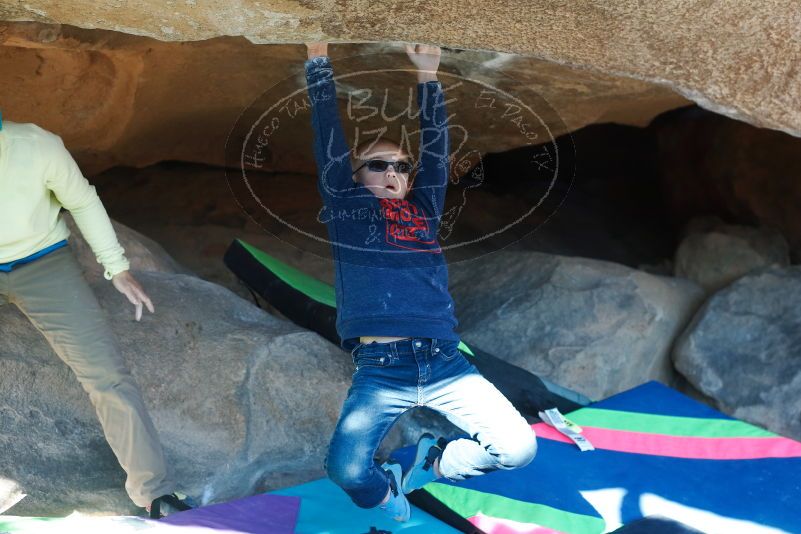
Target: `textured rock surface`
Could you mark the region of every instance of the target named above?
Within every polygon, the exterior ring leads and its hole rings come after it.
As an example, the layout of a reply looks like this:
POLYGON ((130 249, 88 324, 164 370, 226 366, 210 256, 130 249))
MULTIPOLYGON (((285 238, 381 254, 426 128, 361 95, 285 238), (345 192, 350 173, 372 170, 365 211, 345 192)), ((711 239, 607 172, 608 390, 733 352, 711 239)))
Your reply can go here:
POLYGON ((708 292, 713 292, 755 269, 770 265, 786 266, 790 263, 788 243, 776 230, 724 224, 714 217, 692 221, 687 230, 687 234, 677 250, 674 264, 676 276, 687 278, 697 283, 708 292))
MULTIPOLYGON (((322 476, 323 457, 352 373, 349 355, 316 335, 270 316, 218 286, 190 276, 137 271, 136 275, 153 299, 157 313, 145 316, 140 324, 133 321, 130 307, 105 279, 93 286, 107 312, 124 356, 142 390, 177 476, 185 491, 207 500, 223 500, 322 476)), ((41 335, 13 305, 0 306, 0 457, 0 473, 20 486, 8 490, 29 495, 13 508, 15 515, 62 515, 73 510, 126 512, 132 506, 123 490, 124 475, 103 437, 90 402, 69 369, 57 357, 41 335)))
MULTIPOLYGON (((161 160, 178 160, 222 165, 225 161, 225 143, 239 115, 263 93, 282 81, 294 90, 305 87, 302 72, 306 54, 304 45, 255 45, 242 38, 229 37, 191 43, 172 43, 114 32, 27 23, 0 25, 0 69, 7 74, 0 81, 4 117, 19 122, 33 122, 61 135, 88 175, 115 165, 145 166, 161 160)), ((639 80, 576 68, 538 58, 484 51, 444 51, 442 71, 460 78, 442 78, 446 85, 468 78, 482 80, 521 99, 548 123, 549 135, 557 136, 591 123, 612 121, 643 126, 660 112, 690 103, 668 88, 639 80), (549 102, 561 119, 556 120, 541 102, 540 96, 549 102)), ((332 45, 331 57, 350 60, 335 70, 339 73, 380 70, 385 72, 341 82, 342 93, 356 85, 373 88, 376 101, 386 88, 406 87, 415 80, 408 72, 386 72, 388 65, 402 70, 412 67, 400 43, 370 44, 332 45)), ((448 105, 470 134, 465 150, 496 151, 524 145, 526 141, 509 121, 517 116, 499 103, 495 109, 476 109, 474 102, 482 87, 466 83, 448 95, 459 98, 448 105)), ((283 113, 280 134, 271 138, 269 164, 270 169, 314 172, 309 114, 301 114, 293 121, 283 113)), ((387 106, 388 115, 398 115, 405 104, 404 96, 396 93, 387 106)), ((268 98, 270 106, 287 95, 288 91, 274 89, 268 98)), ((382 125, 372 118, 359 124, 365 131, 382 125)), ((354 138, 356 123, 349 120, 348 136, 354 138)), ((526 115, 526 122, 537 120, 526 115)))
POLYGON ((673 356, 676 367, 697 389, 716 400, 726 413, 801 440, 801 328, 801 267, 772 267, 750 273, 712 296, 704 305, 676 343, 673 356))
POLYGON ((456 48, 493 50, 543 58, 552 62, 649 81, 670 87, 705 107, 762 126, 801 134, 801 73, 796 64, 801 51, 801 11, 793 0, 731 2, 714 0, 700 4, 682 0, 648 3, 628 0, 612 4, 595 0, 578 2, 488 3, 477 1, 418 5, 374 3, 363 0, 312 0, 303 3, 247 0, 209 5, 191 0, 164 3, 157 0, 124 5, 78 0, 55 3, 48 0, 32 0, 22 4, 4 5, 0 11, 0 19, 41 21, 145 35, 164 40, 195 40, 224 35, 241 35, 256 43, 302 42, 306 40, 431 42, 456 48))
POLYGON ((471 262, 464 262, 451 268, 451 283, 462 334, 465 340, 510 362, 597 400, 655 378, 670 385, 673 375, 670 352, 674 337, 680 332, 696 308, 702 295, 701 289, 689 281, 659 277, 607 262, 534 253, 507 253, 502 251, 471 262))

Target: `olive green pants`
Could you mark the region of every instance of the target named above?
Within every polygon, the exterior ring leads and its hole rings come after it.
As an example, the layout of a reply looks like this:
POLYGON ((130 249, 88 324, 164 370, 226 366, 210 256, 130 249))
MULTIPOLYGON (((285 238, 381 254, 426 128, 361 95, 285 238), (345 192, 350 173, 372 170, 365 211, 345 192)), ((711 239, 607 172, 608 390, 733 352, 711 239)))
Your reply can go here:
MULTIPOLYGON (((63 247, 27 264, 19 265, 10 272, 0 272, 0 305, 8 302, 16 305, 45 337, 59 357, 72 369, 94 406, 106 438, 127 476, 125 488, 134 503, 144 508, 155 498, 175 491, 156 430, 145 407, 139 390, 121 357, 108 322, 69 247, 63 247)), ((120 304, 128 302, 121 296, 120 304)))

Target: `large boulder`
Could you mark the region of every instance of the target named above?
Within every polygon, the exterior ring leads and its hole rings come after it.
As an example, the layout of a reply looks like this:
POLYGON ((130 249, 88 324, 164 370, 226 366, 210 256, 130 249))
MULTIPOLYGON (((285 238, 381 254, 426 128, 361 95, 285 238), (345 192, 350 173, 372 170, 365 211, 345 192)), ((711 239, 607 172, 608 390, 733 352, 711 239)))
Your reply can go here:
MULTIPOLYGON (((27 20, 144 35, 163 41, 195 41, 222 36, 242 36, 255 43, 297 43, 307 41, 381 42, 403 41, 432 43, 456 49, 490 50, 538 58, 588 71, 589 76, 604 77, 608 74, 645 81, 671 89, 711 110, 760 125, 801 135, 801 86, 796 61, 801 53, 801 27, 795 2, 775 2, 711 0, 700 4, 687 0, 645 3, 628 0, 611 4, 600 0, 572 3, 556 1, 506 3, 452 0, 438 4, 409 5, 358 0, 290 2, 275 0, 240 0, 234 3, 172 2, 167 10, 157 0, 121 5, 86 0, 31 0, 0 9, 0 19, 27 20)), ((574 99, 581 99, 584 87, 565 85, 564 92, 574 99)), ((510 58, 501 54, 490 66, 498 69, 510 58)), ((252 77, 259 66, 249 63, 246 74, 252 77)), ((636 114, 640 101, 626 99, 636 114)), ((183 81, 178 87, 182 94, 192 93, 181 89, 192 86, 183 81)))
MULTIPOLYGON (((98 278, 93 287, 109 318, 123 355, 143 393, 182 490, 207 502, 225 500, 323 476, 323 458, 353 371, 349 355, 317 335, 269 315, 218 286, 187 275, 152 272, 134 272, 155 303, 156 313, 145 315, 140 323, 134 322, 132 308, 110 283, 98 278)), ((62 515, 73 510, 124 513, 133 509, 123 489, 124 474, 105 441, 91 403, 68 367, 60 361, 43 338, 13 305, 0 306, 0 474, 10 484, 0 485, 0 503, 12 502, 22 493, 29 495, 12 509, 16 515, 62 515)))
POLYGON ((463 338, 478 347, 523 368, 596 399, 605 397, 653 379, 670 384, 674 378, 669 355, 674 337, 680 333, 704 294, 699 287, 688 281, 657 276, 608 262, 528 252, 498 252, 470 262, 462 262, 451 267, 452 292, 463 338))
POLYGON ((695 282, 711 293, 727 285, 752 270, 771 265, 786 266, 790 264, 789 245, 780 232, 769 228, 757 228, 738 225, 728 225, 716 218, 703 218, 692 221, 688 227, 687 234, 676 251, 674 266, 676 276, 687 278, 695 282))
POLYGON ((732 415, 797 439, 801 439, 801 335, 801 266, 764 268, 746 275, 712 296, 699 311, 676 344, 673 355, 675 366, 695 388, 717 401, 722 410, 732 415))

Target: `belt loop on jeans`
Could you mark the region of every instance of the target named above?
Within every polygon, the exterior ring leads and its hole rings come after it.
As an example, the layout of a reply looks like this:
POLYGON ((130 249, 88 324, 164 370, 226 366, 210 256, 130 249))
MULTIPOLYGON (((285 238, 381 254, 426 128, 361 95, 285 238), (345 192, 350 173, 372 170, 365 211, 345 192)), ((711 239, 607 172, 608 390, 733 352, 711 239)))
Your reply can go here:
POLYGON ((439 350, 437 347, 437 338, 431 338, 431 342, 430 349, 432 355, 439 352, 439 350))

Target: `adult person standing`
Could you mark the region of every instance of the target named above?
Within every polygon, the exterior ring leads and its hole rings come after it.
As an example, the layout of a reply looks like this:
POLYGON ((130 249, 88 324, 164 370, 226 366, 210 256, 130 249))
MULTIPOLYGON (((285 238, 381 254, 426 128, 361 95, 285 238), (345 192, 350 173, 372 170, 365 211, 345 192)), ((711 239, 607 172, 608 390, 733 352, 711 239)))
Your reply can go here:
POLYGON ((68 245, 69 231, 61 215, 62 208, 70 211, 78 227, 105 271, 105 278, 135 306, 135 320, 140 321, 144 306, 153 314, 154 309, 150 299, 129 271, 129 263, 94 187, 89 184, 59 137, 33 124, 5 122, 0 117, 0 304, 15 304, 45 337, 56 353, 73 371, 93 404, 107 440, 127 476, 125 488, 134 504, 148 510, 152 517, 160 517, 172 511, 190 509, 189 505, 174 494, 175 488, 157 433, 144 404, 139 389, 124 363, 107 320, 68 245))

